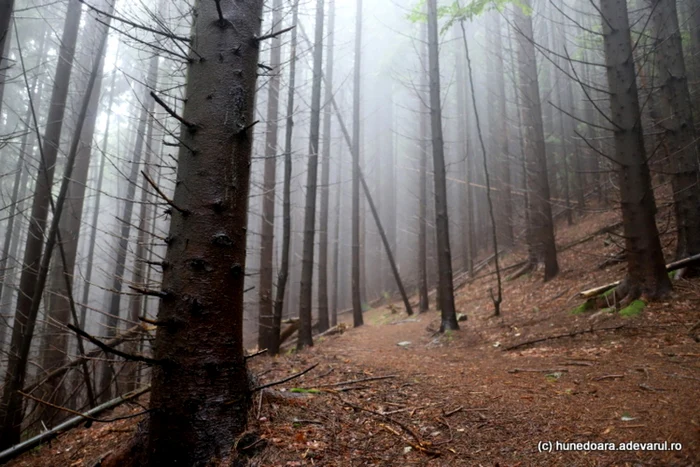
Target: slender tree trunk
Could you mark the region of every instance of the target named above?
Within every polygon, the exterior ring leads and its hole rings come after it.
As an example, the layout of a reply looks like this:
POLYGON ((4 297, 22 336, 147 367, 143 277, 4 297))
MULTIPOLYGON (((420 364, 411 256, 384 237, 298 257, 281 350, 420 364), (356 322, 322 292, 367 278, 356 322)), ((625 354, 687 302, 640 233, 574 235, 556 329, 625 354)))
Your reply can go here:
MULTIPOLYGON (((142 290, 147 289, 149 285, 146 281, 147 244, 150 240, 148 225, 152 216, 152 204, 150 192, 154 190, 145 179, 144 175, 139 205, 140 209, 138 220, 138 229, 134 259, 134 267, 131 282, 133 286, 142 290)), ((149 112, 145 143, 145 158, 143 166, 143 173, 147 175, 153 180, 150 169, 152 155, 158 151, 155 147, 153 135, 154 127, 153 106, 150 107, 149 112)), ((131 324, 139 322, 139 318, 143 315, 143 309, 146 298, 141 294, 137 294, 130 297, 129 302, 129 319, 131 324)), ((126 386, 126 391, 130 392, 137 389, 139 363, 130 362, 125 374, 126 386)), ((125 347, 128 353, 138 353, 139 341, 132 341, 125 347)), ((155 54, 149 59, 156 62, 156 68, 159 59, 159 55, 155 54)))
POLYGON ((181 137, 187 145, 180 148, 178 173, 168 247, 163 282, 164 297, 161 301, 158 321, 181 324, 157 330, 154 357, 164 363, 153 368, 153 376, 148 447, 148 465, 205 465, 231 453, 239 436, 245 430, 250 399, 249 384, 243 348, 243 302, 247 213, 252 139, 250 127, 254 120, 254 100, 258 67, 259 30, 263 4, 261 0, 219 3, 199 0, 195 4, 196 15, 193 26, 192 44, 196 49, 189 64, 183 127, 181 137), (187 148, 198 148, 195 155, 187 148))
POLYGON ((81 13, 81 5, 78 0, 69 0, 64 28, 44 136, 41 145, 41 158, 34 192, 29 229, 27 237, 13 330, 11 346, 19 353, 10 353, 2 400, 0 404, 0 422, 2 426, 0 433, 0 450, 18 443, 22 416, 22 398, 15 392, 23 386, 29 350, 35 323, 30 315, 32 300, 35 294, 42 252, 42 247, 48 214, 56 162, 58 151, 75 48, 81 13), (27 350, 26 355, 20 348, 27 350))
POLYGON ((330 325, 333 326, 337 325, 340 289, 339 265, 340 255, 340 238, 341 218, 343 193, 342 174, 342 160, 339 151, 339 156, 336 161, 337 165, 336 179, 335 220, 333 247, 333 268, 332 272, 333 282, 333 287, 331 307, 330 325))
MULTIPOLYGON (((281 36, 271 40, 270 65, 272 75, 268 83, 267 121, 263 186, 263 200, 261 224, 261 245, 259 293, 259 314, 258 345, 259 349, 270 349, 273 345, 274 335, 273 286, 273 260, 275 217, 275 195, 278 142, 278 131, 281 51, 282 47, 281 36)), ((281 29, 282 17, 282 0, 275 0, 273 5, 272 26, 273 33, 281 29)))
POLYGON ((642 295, 650 299, 657 299, 665 296, 671 291, 671 284, 667 274, 655 219, 656 208, 647 161, 641 125, 641 118, 626 2, 618 0, 600 0, 600 7, 603 27, 605 59, 610 97, 611 119, 616 128, 614 132, 615 156, 619 180, 623 227, 628 264, 628 275, 623 285, 617 289, 621 305, 642 295))
MULTIPOLYGON (((85 95, 89 100, 86 116, 80 133, 76 133, 74 137, 79 139, 73 174, 68 184, 65 207, 58 225, 62 248, 60 252, 56 250, 53 260, 54 265, 50 273, 47 309, 48 320, 47 327, 50 335, 44 345, 45 350, 42 354, 42 368, 46 371, 50 371, 63 365, 66 361, 70 336, 65 330, 65 325, 71 322, 72 305, 70 299, 72 291, 67 288, 73 284, 73 274, 77 257, 86 187, 92 149, 92 145, 99 108, 103 74, 104 52, 99 56, 93 54, 91 61, 97 61, 96 69, 99 70, 90 95, 85 95)), ((65 394, 65 389, 59 380, 49 380, 47 384, 44 399, 54 403, 62 404, 65 394)), ((103 24, 93 22, 85 35, 92 40, 100 40, 101 36, 108 33, 103 24)), ((42 420, 53 422, 56 416, 65 418, 65 413, 46 406, 42 420)), ((113 12, 113 2, 103 1, 100 6, 103 11, 113 12)))
MULTIPOLYGON (((100 159, 97 182, 95 192, 95 199, 90 230, 90 237, 88 245, 88 249, 86 269, 84 276, 84 283, 80 308, 80 325, 81 329, 85 329, 88 304, 91 284, 96 242, 97 238, 98 221, 99 217, 106 159, 105 153, 107 152, 109 139, 112 108, 115 92, 115 83, 117 71, 116 68, 113 72, 110 87, 109 102, 106 108, 107 114, 107 120, 101 146, 100 159)), ((116 59, 120 56, 117 50, 116 59)))
POLYGON ((647 0, 652 12, 652 20, 655 38, 657 69, 660 78, 662 119, 660 124, 664 131, 670 154, 672 171, 671 182, 673 190, 677 233, 676 258, 680 259, 700 253, 700 217, 697 212, 700 205, 700 188, 698 174, 698 149, 700 145, 696 140, 696 134, 676 8, 676 0, 647 0))
POLYGON ((320 134, 321 91, 323 78, 322 74, 324 5, 323 0, 317 0, 316 7, 316 18, 313 66, 313 84, 312 88, 309 155, 306 189, 306 208, 304 224, 304 238, 303 243, 299 314, 300 322, 297 349, 313 345, 312 332, 312 301, 315 231, 318 164, 318 154, 320 134))
POLYGON ((329 328, 328 289, 328 237, 329 215, 329 197, 331 138, 331 117, 330 100, 333 96, 333 75, 335 12, 335 0, 330 0, 329 4, 327 44, 327 51, 325 81, 325 92, 324 103, 325 107, 323 126, 323 132, 324 138, 322 151, 321 202, 319 233, 318 297, 318 329, 321 333, 329 328))
POLYGON ((491 121, 489 125, 492 133, 491 141, 493 145, 491 151, 495 166, 492 170, 496 171, 492 178, 496 181, 495 186, 498 191, 497 200, 497 225, 499 236, 498 243, 505 247, 513 246, 513 229, 512 220, 513 214, 511 194, 511 185, 509 139, 509 132, 506 105, 505 80, 501 24, 499 11, 492 14, 493 24, 492 34, 494 41, 494 58, 488 62, 493 64, 493 74, 495 98, 496 102, 490 113, 491 121))
POLYGON ((353 155, 352 208, 352 285, 351 289, 354 327, 358 327, 364 324, 363 320, 360 284, 360 253, 360 176, 359 172, 360 166, 360 107, 361 75, 362 29, 363 0, 357 0, 355 28, 355 48, 353 108, 353 155))
MULTIPOLYGON (((26 192, 29 170, 25 168, 26 156, 30 155, 33 144, 35 133, 28 127, 21 140, 9 209, 8 218, 2 252, 0 258, 0 273, 2 277, 0 288, 0 312, 3 316, 0 322, 0 350, 4 350, 7 330, 10 329, 10 311, 12 306, 11 297, 12 293, 11 286, 14 282, 15 268, 8 266, 8 261, 16 262, 17 247, 19 242, 22 220, 18 215, 22 212, 23 202, 26 192)), ((40 108, 43 88, 39 82, 39 72, 36 71, 29 90, 32 94, 32 101, 36 109, 40 108)), ((45 49, 47 34, 43 34, 37 57, 37 66, 41 63, 45 49)), ((32 118, 32 107, 28 105, 23 121, 30 122, 32 118)))
POLYGON ((2 110, 5 82, 6 77, 9 66, 8 59, 9 45, 11 41, 12 21, 14 5, 14 0, 2 0, 0 3, 0 115, 2 110))
MULTIPOLYGON (((430 69, 420 70, 421 76, 419 103, 419 159, 420 163, 419 170, 419 205, 418 220, 419 224, 418 237, 418 264, 419 298, 419 313, 429 312, 428 279, 427 236, 427 184, 429 147, 428 142, 428 110, 424 104, 430 101, 427 91, 429 87, 428 81, 430 69)), ((427 34, 428 24, 421 26, 421 50, 423 55, 422 60, 424 67, 428 67, 428 45, 427 34)))
POLYGON ((279 268, 274 309, 274 317, 272 337, 268 350, 271 355, 279 354, 279 340, 282 316, 284 309, 285 295, 289 272, 289 267, 291 235, 291 188, 292 166, 292 146, 295 87, 296 65, 298 7, 299 0, 295 0, 292 15, 292 33, 290 49, 289 74, 285 136, 283 193, 283 226, 281 263, 279 268))
MULTIPOLYGON (((541 103, 538 80, 536 56, 533 42, 532 17, 523 13, 522 8, 516 7, 516 27, 518 31, 519 50, 518 54, 520 95, 522 107, 522 123, 526 131, 526 153, 527 181, 529 196, 529 220, 530 224, 528 244, 530 265, 535 266, 544 263, 544 280, 548 281, 557 275, 559 269, 557 258, 551 207, 541 103)), ((524 0, 523 5, 530 7, 530 0, 524 0)))
MULTIPOLYGON (((108 314, 104 318, 105 335, 109 338, 116 335, 120 316, 122 289, 126 267, 128 248, 137 183, 147 135, 147 126, 149 117, 153 112, 155 103, 149 92, 156 88, 158 73, 158 55, 153 55, 150 60, 144 88, 144 93, 141 101, 143 105, 140 113, 129 177, 123 208, 120 219, 121 225, 118 239, 115 268, 112 277, 110 292, 111 296, 109 304, 108 314)), ((105 362, 99 375, 99 385, 100 402, 106 402, 112 398, 111 385, 114 375, 112 366, 109 362, 105 362)))
POLYGON ((457 320, 454 300, 453 277, 449 233, 449 225, 447 199, 447 185, 442 126, 441 96, 440 91, 439 41, 437 14, 437 0, 428 0, 428 43, 432 140, 435 193, 436 230, 437 243, 439 304, 442 316, 440 331, 459 330, 457 320))

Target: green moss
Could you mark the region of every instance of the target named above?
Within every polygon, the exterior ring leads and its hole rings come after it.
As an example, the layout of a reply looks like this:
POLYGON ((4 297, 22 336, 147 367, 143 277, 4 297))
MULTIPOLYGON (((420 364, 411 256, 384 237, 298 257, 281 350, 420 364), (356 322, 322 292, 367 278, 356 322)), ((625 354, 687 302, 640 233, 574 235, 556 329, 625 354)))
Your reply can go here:
POLYGON ((675 280, 676 273, 678 272, 677 269, 676 271, 672 271, 668 272, 668 276, 671 280, 675 280))
POLYGON ((605 297, 604 298, 608 297, 614 293, 616 289, 615 286, 607 291, 601 294, 601 297, 605 297))
POLYGON ((570 311, 569 313, 573 315, 579 315, 591 310, 592 310, 594 305, 593 300, 587 300, 575 308, 571 310, 570 311))
POLYGON ((639 315, 643 310, 646 306, 645 302, 641 300, 634 300, 630 305, 625 308, 620 310, 620 315, 626 317, 631 317, 639 315))

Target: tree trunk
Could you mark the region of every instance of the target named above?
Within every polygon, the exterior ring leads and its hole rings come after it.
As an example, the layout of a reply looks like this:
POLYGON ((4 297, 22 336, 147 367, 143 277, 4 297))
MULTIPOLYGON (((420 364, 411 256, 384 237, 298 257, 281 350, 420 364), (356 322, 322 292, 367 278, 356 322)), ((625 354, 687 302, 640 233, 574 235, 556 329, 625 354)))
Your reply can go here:
MULTIPOLYGON (((535 49, 533 41, 532 17, 523 13, 522 8, 515 8, 516 14, 515 23, 518 30, 518 44, 519 78, 522 120, 527 136, 525 148, 526 152, 527 183, 529 192, 528 215, 530 225, 528 243, 530 264, 534 266, 544 263, 544 280, 548 281, 557 275, 559 269, 557 258, 551 207, 544 134, 535 49)), ((524 0, 523 4, 529 8, 532 1, 524 0)))
MULTIPOLYGON (((426 91, 429 87, 429 69, 420 70, 421 74, 420 94, 418 98, 419 104, 419 159, 420 163, 419 170, 419 205, 418 220, 419 224, 418 239, 418 249, 419 313, 429 312, 427 240, 427 191, 428 157, 429 150, 428 143, 428 110, 425 106, 429 99, 426 91)), ((421 51, 423 55, 422 60, 424 66, 428 66, 427 33, 428 24, 421 26, 421 37, 423 46, 421 51)))
POLYGON ((353 99, 353 152, 352 211, 351 215, 352 221, 352 284, 351 289, 354 327, 358 327, 364 324, 361 298, 360 271, 361 266, 360 261, 360 180, 360 112, 362 33, 362 26, 363 0, 357 0, 355 28, 355 50, 354 77, 353 84, 354 88, 353 99))
POLYGON ((441 96, 440 91, 439 41, 437 14, 437 0, 428 0, 428 42, 431 120, 435 198, 437 255, 438 261, 438 286, 439 304, 442 316, 440 330, 442 332, 460 329, 457 322, 454 298, 453 277, 449 233, 449 225, 447 199, 447 185, 442 126, 441 96))
POLYGON ((331 110, 328 104, 333 95, 333 73, 335 13, 335 0, 330 0, 329 7, 326 68, 325 81, 325 92, 324 103, 326 107, 324 114, 323 129, 324 140, 322 152, 321 203, 319 233, 318 297, 318 329, 320 333, 329 329, 328 286, 328 238, 329 216, 329 198, 331 137, 331 110))
POLYGON ((5 82, 9 65, 8 60, 9 44, 11 43, 12 21, 14 5, 14 0, 2 0, 0 3, 0 114, 2 110, 5 82))
POLYGON ((163 297, 157 321, 172 324, 157 330, 154 357, 164 363, 153 368, 148 457, 148 465, 204 465, 231 453, 240 434, 245 430, 250 399, 249 384, 243 348, 243 295, 245 275, 247 213, 252 141, 250 126, 254 123, 254 102, 258 65, 260 20, 263 4, 261 0, 242 2, 216 2, 196 1, 192 38, 193 51, 189 68, 181 137, 186 145, 180 148, 178 174, 173 203, 173 212, 163 280, 163 297), (195 155, 187 148, 197 148, 195 155), (216 13, 219 7, 223 18, 216 13))
POLYGON ((292 166, 292 146, 295 87, 296 63, 298 8, 299 0, 295 0, 292 15, 292 33, 290 49, 289 74, 285 136, 283 196, 283 227, 281 261, 278 276, 274 308, 274 317, 272 337, 268 350, 271 355, 279 354, 281 323, 284 307, 286 287, 288 279, 291 236, 291 188, 292 166))
MULTIPOLYGON (((271 39, 270 64, 272 75, 268 83, 267 121, 263 186, 263 194, 261 226, 260 278, 259 283, 259 314, 258 345, 259 349, 270 349, 274 344, 273 277, 273 260, 275 217, 275 195, 278 142, 278 126, 279 108, 281 51, 282 47, 281 36, 271 39)), ((282 0, 275 0, 273 5, 272 28, 273 33, 281 29, 282 23, 282 0)))
MULTIPOLYGON (((2 252, 0 254, 0 273, 2 277, 0 288, 0 312, 3 316, 0 323, 0 351, 4 350, 7 330, 11 329, 9 312, 12 306, 11 298, 12 294, 11 286, 14 282, 15 268, 8 265, 8 261, 16 262, 16 257, 21 229, 22 219, 19 215, 23 210, 24 201, 29 170, 25 168, 26 156, 31 156, 30 149, 33 145, 35 133, 28 127, 21 140, 9 209, 8 218, 2 252)), ((32 94, 32 102, 35 109, 40 108, 43 88, 39 82, 39 72, 36 71, 29 90, 32 94)), ((46 44, 47 34, 43 34, 37 57, 37 67, 43 59, 46 44)), ((30 122, 32 118, 32 106, 27 106, 23 121, 30 122)))
POLYGON ((616 128, 614 132, 615 153, 614 158, 617 164, 625 245, 628 261, 628 275, 625 281, 626 289, 620 301, 624 303, 641 295, 651 299, 657 299, 665 296, 671 291, 671 284, 667 274, 655 219, 656 208, 644 144, 634 62, 631 60, 632 52, 628 14, 626 2, 618 0, 600 0, 604 39, 604 48, 610 97, 611 119, 616 128))
POLYGON ((652 20, 655 38, 657 69, 660 78, 662 115, 661 122, 671 159, 671 183, 673 191, 677 233, 676 260, 700 253, 700 217, 697 212, 700 205, 700 185, 698 185, 698 150, 700 146, 696 140, 696 134, 676 8, 676 0, 647 0, 652 12, 652 20))
MULTIPOLYGON (((68 286, 73 284, 73 277, 78 249, 84 202, 94 134, 98 115, 103 76, 104 50, 100 56, 91 53, 91 62, 98 61, 95 67, 99 70, 90 95, 85 121, 80 132, 73 137, 79 139, 72 177, 68 183, 65 208, 58 225, 60 238, 62 243, 62 251, 55 251, 49 282, 49 297, 47 305, 48 324, 47 329, 50 334, 42 352, 42 368, 46 371, 50 371, 63 365, 66 361, 70 336, 65 327, 71 320, 72 305, 69 299, 72 293, 68 286)), ((45 390, 45 400, 58 404, 63 403, 65 389, 60 380, 49 380, 45 390)), ((99 42, 102 35, 109 33, 103 24, 93 22, 85 33, 89 40, 99 42)), ((65 418, 65 413, 45 406, 42 419, 49 424, 57 416, 65 418)), ((103 1, 100 6, 102 10, 112 13, 114 2, 103 1)), ((84 68, 89 69, 89 64, 84 68)))
POLYGON ((312 301, 315 229, 318 164, 318 153, 320 133, 321 92, 323 77, 322 73, 324 4, 322 0, 316 0, 316 19, 313 61, 313 84, 312 89, 309 154, 306 189, 306 207, 304 223, 304 236, 303 243, 299 314, 300 321, 299 336, 297 346, 298 350, 313 345, 312 332, 312 301))
POLYGON ((12 353, 9 359, 2 400, 0 404, 0 422, 2 426, 0 433, 0 449, 4 449, 18 442, 22 417, 22 400, 16 391, 23 386, 29 349, 35 324, 30 316, 32 306, 32 298, 35 294, 42 252, 42 247, 48 214, 55 168, 66 104, 68 90, 81 14, 81 5, 78 0, 69 0, 51 97, 45 132, 41 146, 42 155, 36 180, 24 257, 11 344, 13 349, 27 348, 26 354, 12 353))
MULTIPOLYGON (((146 141, 148 120, 153 111, 155 103, 150 96, 150 90, 156 88, 158 75, 158 56, 154 55, 150 60, 144 88, 144 93, 141 100, 142 104, 131 163, 129 178, 130 182, 127 186, 123 209, 120 219, 121 227, 118 239, 115 268, 112 277, 112 282, 110 290, 111 297, 108 312, 103 321, 106 336, 110 338, 117 335, 121 305, 122 288, 126 266, 134 203, 137 185, 135 181, 139 179, 139 171, 146 141)), ((114 374, 111 362, 104 362, 100 371, 98 388, 101 403, 112 399, 111 384, 114 374)))
POLYGON ((506 109, 505 79, 501 25, 499 12, 494 12, 492 16, 494 45, 491 54, 495 56, 487 63, 493 63, 493 85, 495 104, 489 113, 491 120, 489 127, 491 131, 491 157, 494 164, 491 169, 495 172, 493 177, 497 191, 497 228, 499 236, 498 243, 505 247, 512 247, 514 238, 512 220, 513 214, 511 194, 511 185, 508 116, 506 109))

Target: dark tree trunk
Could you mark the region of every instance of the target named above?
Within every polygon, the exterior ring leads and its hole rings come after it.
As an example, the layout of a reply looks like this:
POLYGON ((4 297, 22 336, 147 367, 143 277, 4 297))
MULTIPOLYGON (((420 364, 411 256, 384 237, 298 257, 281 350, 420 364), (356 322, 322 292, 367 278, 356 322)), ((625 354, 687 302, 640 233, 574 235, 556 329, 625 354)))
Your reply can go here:
MULTIPOLYGON (((429 147, 428 142, 428 121, 429 109, 424 106, 429 100, 427 90, 429 86, 429 69, 421 70, 421 82, 418 99, 419 103, 419 162, 419 204, 418 221, 419 225, 418 236, 418 269, 419 313, 429 312, 428 277, 427 238, 427 184, 429 147)), ((422 50, 422 62, 426 68, 428 64, 427 25, 421 26, 422 50)))
POLYGON ((0 3, 0 112, 2 111, 5 82, 9 65, 8 59, 9 45, 11 43, 12 21, 14 4, 14 0, 2 0, 0 3))
POLYGON ((279 351, 280 344, 279 340, 282 316, 284 309, 286 287, 289 274, 289 267, 291 235, 291 188, 292 166, 292 147, 296 65, 297 35, 298 7, 299 0, 295 0, 292 16, 292 26, 293 26, 290 49, 289 74, 285 136, 283 193, 283 225, 281 263, 279 268, 274 308, 274 316, 272 338, 268 349, 271 355, 276 355, 279 351))
POLYGON ((310 138, 309 145, 309 158, 307 172, 306 195, 306 209, 304 221, 304 233, 302 257, 302 268, 300 290, 299 318, 300 318, 299 336, 297 344, 298 349, 313 345, 312 332, 312 300, 314 257, 314 246, 315 233, 318 162, 318 153, 320 133, 321 92, 323 77, 322 61, 323 55, 323 37, 324 5, 323 0, 317 0, 316 7, 316 19, 313 61, 313 80, 311 104, 310 138))
POLYGON ((360 272, 361 267, 360 260, 360 220, 360 120, 361 63, 362 43, 362 12, 363 0, 357 0, 355 28, 354 76, 353 109, 353 146, 352 150, 353 168, 352 195, 352 258, 351 289, 354 327, 358 327, 364 324, 363 319, 360 284, 361 277, 360 272))
MULTIPOLYGON (((527 174, 526 174, 529 198, 528 206, 529 230, 528 243, 530 265, 535 266, 544 263, 544 280, 548 281, 557 275, 559 269, 557 258, 551 207, 546 153, 535 49, 533 41, 532 17, 523 13, 522 8, 515 8, 519 48, 518 52, 520 97, 521 101, 522 123, 526 131, 525 152, 527 174)), ((524 0, 524 4, 530 8, 530 0, 524 0)))
POLYGON ((196 1, 192 38, 193 51, 189 69, 181 137, 187 146, 180 147, 178 174, 173 203, 178 208, 173 210, 163 283, 163 296, 157 321, 174 324, 157 330, 154 357, 164 363, 154 368, 153 374, 148 451, 148 465, 205 465, 231 453, 238 436, 245 430, 250 399, 249 384, 243 349, 243 295, 245 275, 247 213, 252 135, 259 44, 256 37, 259 33, 263 1, 253 0, 245 2, 196 1), (221 9, 223 20, 217 13, 217 5, 221 9))
POLYGON ((318 297, 318 331, 322 332, 328 329, 330 324, 328 302, 328 238, 329 216, 329 197, 331 138, 331 112, 329 104, 330 100, 333 96, 333 73, 335 13, 335 0, 330 0, 329 7, 326 68, 325 79, 325 90, 324 103, 326 107, 324 112, 323 131, 324 138, 322 152, 321 201, 319 235, 318 297))
POLYGON ((676 258, 680 259, 700 253, 700 217, 697 212, 700 205, 700 188, 698 174, 698 149, 700 145, 697 141, 693 115, 676 8, 676 0, 646 0, 652 10, 652 20, 655 38, 655 54, 661 89, 661 106, 662 116, 660 124, 664 131, 671 159, 671 182, 673 191, 677 233, 676 258))
MULTIPOLYGON (((270 65, 272 75, 268 83, 269 89, 267 107, 267 127, 266 131, 261 230, 261 240, 259 294, 259 312, 258 345, 259 349, 269 349, 274 346, 275 336, 273 302, 273 254, 274 246, 276 175, 278 147, 278 128, 279 106, 282 38, 278 36, 271 40, 270 65)), ((273 5, 272 24, 272 32, 280 30, 282 25, 282 0, 275 0, 273 5)))
POLYGON ((615 151, 614 158, 617 164, 624 235, 628 264, 628 273, 620 300, 622 304, 641 295, 651 299, 657 299, 665 296, 671 291, 671 284, 667 274, 655 219, 656 208, 646 156, 641 125, 640 110, 632 50, 626 1, 618 0, 600 0, 604 39, 605 58, 610 96, 611 119, 616 128, 614 132, 615 151))
POLYGON ((22 398, 15 392, 23 387, 28 355, 35 323, 30 314, 35 293, 42 253, 43 240, 48 214, 56 162, 57 157, 76 42, 82 9, 78 0, 70 0, 68 6, 47 120, 45 132, 41 145, 43 152, 38 170, 26 243, 11 345, 13 349, 27 348, 27 353, 12 353, 9 359, 2 400, 0 404, 0 422, 2 426, 0 433, 0 449, 4 449, 19 442, 20 428, 22 417, 22 398))
MULTIPOLYGON (((131 232, 132 217, 140 166, 146 144, 148 117, 153 113, 154 101, 150 96, 151 90, 156 88, 158 73, 158 56, 154 55, 149 62, 149 67, 145 82, 144 91, 141 101, 143 105, 140 113, 134 149, 132 157, 128 183, 122 212, 120 216, 121 227, 119 234, 116 255, 116 261, 110 291, 111 296, 109 304, 108 314, 103 318, 105 334, 108 338, 114 337, 117 333, 121 308, 122 289, 126 267, 129 239, 131 232)), ((114 375, 112 363, 104 362, 99 377, 99 387, 100 402, 104 403, 112 399, 111 385, 114 375)))
POLYGON ((437 256, 438 262, 438 285, 439 305, 442 314, 440 332, 460 329, 457 322, 454 298, 453 277, 449 233, 449 225, 447 199, 447 187, 443 137, 440 85, 440 78, 437 9, 437 0, 428 0, 428 45, 430 88, 430 100, 435 198, 437 256))

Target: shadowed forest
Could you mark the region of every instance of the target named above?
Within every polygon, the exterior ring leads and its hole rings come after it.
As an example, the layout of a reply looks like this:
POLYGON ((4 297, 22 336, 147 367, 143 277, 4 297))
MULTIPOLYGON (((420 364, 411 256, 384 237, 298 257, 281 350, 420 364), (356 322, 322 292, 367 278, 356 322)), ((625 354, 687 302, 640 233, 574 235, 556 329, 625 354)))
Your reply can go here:
POLYGON ((0 0, 0 464, 12 466, 530 466, 700 466, 700 10, 697 0, 104 0, 0 0))

